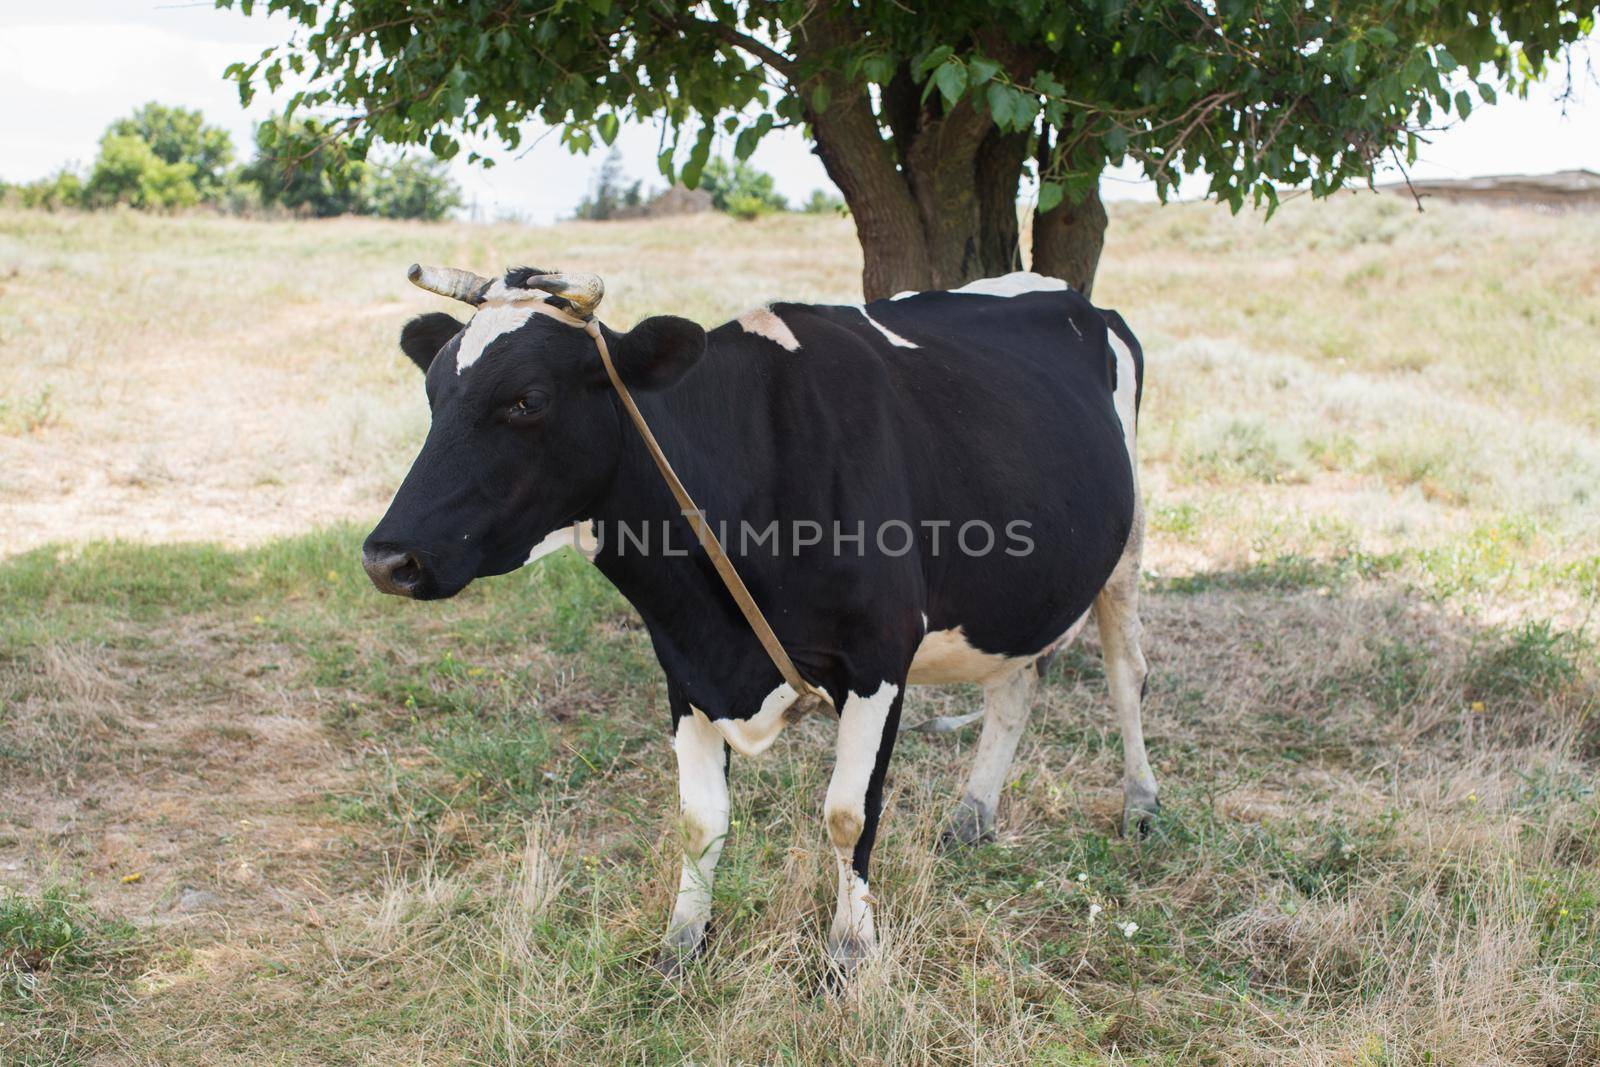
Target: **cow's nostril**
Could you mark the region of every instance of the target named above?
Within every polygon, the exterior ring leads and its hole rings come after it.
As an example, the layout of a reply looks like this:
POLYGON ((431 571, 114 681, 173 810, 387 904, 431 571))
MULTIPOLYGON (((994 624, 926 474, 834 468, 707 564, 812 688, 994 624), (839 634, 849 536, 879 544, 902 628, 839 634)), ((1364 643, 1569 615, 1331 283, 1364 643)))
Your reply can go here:
POLYGON ((375 586, 382 592, 403 596, 412 596, 423 582, 424 574, 421 564, 413 554, 390 550, 369 547, 363 551, 363 566, 375 586))
POLYGON ((391 580, 397 586, 408 589, 412 589, 420 582, 422 575, 421 568, 415 557, 407 554, 401 562, 394 567, 390 573, 391 580))

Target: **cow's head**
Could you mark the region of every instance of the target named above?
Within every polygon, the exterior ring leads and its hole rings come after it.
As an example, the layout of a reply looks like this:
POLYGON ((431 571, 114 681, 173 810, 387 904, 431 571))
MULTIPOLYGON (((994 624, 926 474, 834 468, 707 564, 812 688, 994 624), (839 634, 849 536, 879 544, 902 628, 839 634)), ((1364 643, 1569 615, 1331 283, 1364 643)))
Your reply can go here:
MULTIPOLYGON (((468 323, 437 311, 410 320, 401 332, 400 347, 424 372, 432 422, 425 443, 385 515, 363 545, 363 564, 376 587, 385 592, 421 599, 449 598, 475 578, 509 572, 526 561, 532 548, 553 531, 582 518, 609 486, 620 460, 624 420, 593 340, 584 330, 604 289, 595 275, 560 275, 521 267, 494 281, 463 271, 412 266, 410 280, 425 288, 463 301, 476 309, 468 323)), ((654 316, 621 335, 601 327, 618 372, 631 390, 647 391, 672 385, 694 364, 705 348, 705 331, 682 317, 654 316)))

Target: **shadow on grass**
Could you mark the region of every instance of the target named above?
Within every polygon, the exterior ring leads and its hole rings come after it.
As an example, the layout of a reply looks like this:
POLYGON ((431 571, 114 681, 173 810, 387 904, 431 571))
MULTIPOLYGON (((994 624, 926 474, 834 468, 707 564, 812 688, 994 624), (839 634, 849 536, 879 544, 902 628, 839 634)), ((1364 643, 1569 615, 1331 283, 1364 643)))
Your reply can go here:
MULTIPOLYGON (((831 761, 831 730, 803 723, 769 756, 733 762, 734 824, 716 883, 720 935, 685 995, 667 993, 644 973, 673 882, 675 786, 665 742, 666 708, 647 640, 624 602, 581 560, 555 558, 437 605, 396 602, 372 593, 355 560, 360 531, 345 527, 252 550, 117 545, 34 552, 0 566, 0 597, 23 608, 0 621, 0 666, 14 746, 0 763, 17 784, 36 772, 39 709, 54 707, 48 650, 90 647, 138 666, 137 679, 110 672, 97 690, 129 716, 158 714, 164 678, 206 679, 213 640, 269 649, 285 691, 315 708, 331 737, 364 768, 357 787, 328 797, 326 811, 382 843, 328 941, 300 938, 274 980, 286 1047, 336 1024, 418 1037, 446 1026, 474 1057, 704 1055, 711 1032, 739 1055, 782 1054, 803 1063, 846 1040, 863 1054, 964 1047, 962 1005, 983 1002, 984 1026, 1021 1049, 1065 1041, 1063 1055, 1175 1056, 1199 1043, 1221 1048, 1374 1023, 1383 1013, 1419 1028, 1442 1011, 1457 1027, 1441 1037, 1418 1028, 1385 1036, 1398 1057, 1477 1032, 1485 1018, 1464 991, 1452 1007, 1434 999, 1437 981, 1467 981, 1484 958, 1506 959, 1494 994, 1517 1019, 1493 1048, 1508 1054, 1588 1047, 1596 1006, 1570 986, 1595 979, 1600 813, 1593 794, 1596 695, 1592 644, 1539 620, 1496 627, 1474 622, 1376 564, 1295 558, 1150 584, 1143 609, 1152 675, 1145 720, 1168 814, 1152 838, 1125 842, 1113 833, 1121 756, 1092 636, 1057 659, 1002 804, 1000 843, 938 858, 931 844, 970 759, 971 735, 902 740, 875 883, 889 929, 918 932, 897 942, 891 990, 863 995, 874 1027, 860 1029, 811 1000, 818 929, 832 898, 818 809, 831 761), (372 963, 349 973, 328 970, 346 952, 372 963), (536 826, 549 827, 537 854, 523 842, 536 826)), ((116 737, 85 757, 79 776, 122 774, 116 737)), ((917 691, 909 716, 974 696, 917 691)), ((245 990, 216 991, 256 1027, 245 990)), ((201 1010, 177 995, 172 1012, 201 1010)))

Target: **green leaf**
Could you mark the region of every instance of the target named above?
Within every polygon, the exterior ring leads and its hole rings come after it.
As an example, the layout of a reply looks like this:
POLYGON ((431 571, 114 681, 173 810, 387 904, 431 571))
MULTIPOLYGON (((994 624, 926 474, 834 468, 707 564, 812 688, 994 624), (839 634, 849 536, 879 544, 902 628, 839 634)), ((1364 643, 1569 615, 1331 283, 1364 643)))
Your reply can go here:
POLYGON ((1472 107, 1471 99, 1465 90, 1461 90, 1456 93, 1454 100, 1456 109, 1462 119, 1466 119, 1470 116, 1472 107))
POLYGON ((734 150, 735 159, 742 162, 749 159, 761 139, 772 128, 773 120, 771 114, 762 114, 755 123, 741 131, 736 139, 734 150))
POLYGON ((692 189, 698 187, 702 173, 708 160, 715 131, 714 127, 708 124, 703 126, 687 161, 681 171, 680 178, 684 185, 692 189))
POLYGON ((825 112, 831 100, 831 93, 826 84, 820 83, 813 89, 811 96, 812 112, 817 113, 825 112))
POLYGON ((1480 98, 1486 103, 1491 105, 1497 102, 1497 94, 1493 87, 1489 84, 1481 82, 1477 84, 1477 88, 1480 98))
POLYGON ((954 55, 954 49, 948 45, 943 45, 933 49, 926 53, 913 64, 913 75, 919 80, 925 77, 933 70, 954 55))
POLYGON ((952 57, 934 70, 932 77, 948 107, 952 107, 958 102, 965 91, 968 81, 968 74, 965 66, 959 59, 952 57))
POLYGON ((986 96, 989 110, 995 124, 1003 130, 1011 129, 1015 111, 1014 100, 1021 94, 1001 83, 995 82, 988 85, 986 96))
POLYGON ((982 57, 973 57, 968 63, 970 85, 975 87, 989 82, 1001 68, 1001 64, 993 60, 982 57))
POLYGON ((1055 209, 1062 201, 1064 194, 1064 189, 1061 184, 1053 181, 1044 181, 1040 183, 1038 194, 1037 212, 1042 215, 1055 209))
POLYGON ((892 57, 882 54, 878 54, 866 58, 862 64, 862 72, 867 80, 875 84, 886 84, 892 79, 896 64, 892 57))
POLYGON ((604 144, 608 146, 612 145, 619 132, 619 119, 615 113, 607 113, 600 116, 596 123, 598 133, 604 144))

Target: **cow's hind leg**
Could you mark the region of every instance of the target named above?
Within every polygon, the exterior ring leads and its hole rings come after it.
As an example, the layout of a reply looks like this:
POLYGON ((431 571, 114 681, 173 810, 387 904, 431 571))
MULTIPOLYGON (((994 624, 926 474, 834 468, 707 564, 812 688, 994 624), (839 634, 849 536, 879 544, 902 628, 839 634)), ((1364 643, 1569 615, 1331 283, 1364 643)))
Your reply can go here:
POLYGON ((674 746, 679 771, 680 827, 683 848, 679 887, 656 968, 669 977, 678 974, 703 946, 711 914, 712 880, 729 825, 729 804, 726 780, 727 754, 722 736, 704 715, 691 707, 677 686, 668 685, 674 720, 674 746))
POLYGON ((830 958, 846 977, 876 952, 877 938, 867 874, 882 805, 883 784, 898 729, 904 686, 885 681, 872 693, 849 692, 840 714, 836 748, 836 762, 824 805, 824 820, 835 855, 838 874, 838 900, 827 943, 830 958))
POLYGON ((1156 782, 1148 761, 1143 736, 1140 706, 1148 670, 1141 646, 1141 625, 1138 609, 1138 595, 1143 527, 1142 509, 1135 516, 1134 527, 1122 559, 1095 601, 1094 612, 1100 635, 1110 698, 1118 717, 1124 752, 1122 832, 1126 835, 1148 831, 1159 808, 1156 782))
POLYGON ((1017 747, 1030 715, 1039 675, 1034 662, 984 686, 984 719, 975 757, 957 811, 944 831, 941 843, 946 846, 958 843, 972 844, 993 836, 998 801, 1017 747))

